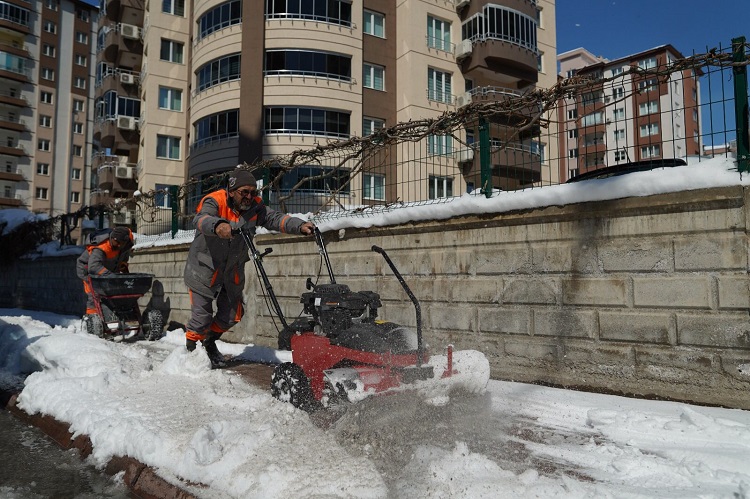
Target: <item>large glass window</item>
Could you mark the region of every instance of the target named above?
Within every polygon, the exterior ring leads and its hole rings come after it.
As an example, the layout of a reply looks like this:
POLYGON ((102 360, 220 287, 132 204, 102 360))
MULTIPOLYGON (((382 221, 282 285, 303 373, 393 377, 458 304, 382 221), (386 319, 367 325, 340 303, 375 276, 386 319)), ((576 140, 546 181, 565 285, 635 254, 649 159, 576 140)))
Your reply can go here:
POLYGON ((351 56, 315 51, 291 50, 267 50, 265 60, 265 75, 307 75, 351 81, 351 56))
POLYGON ((428 154, 433 155, 439 155, 443 156, 452 154, 453 150, 452 141, 452 137, 447 135, 428 135, 428 154))
POLYGON ((160 56, 160 60, 182 64, 183 60, 184 44, 171 40, 165 39, 161 39, 160 56))
MULTIPOLYGON (((332 192, 338 192, 342 194, 348 194, 350 191, 350 171, 346 169, 321 166, 308 166, 302 165, 297 167, 293 170, 284 174, 280 183, 280 190, 284 192, 289 192, 292 188, 296 187, 296 192, 315 192, 329 194, 332 192)), ((272 177, 276 178, 281 171, 272 169, 272 177)))
POLYGON ((365 117, 363 120, 363 130, 362 132, 363 136, 368 136, 372 134, 377 130, 384 128, 385 124, 384 120, 379 119, 375 118, 371 118, 365 117))
POLYGON ((213 60, 202 66, 196 72, 196 79, 197 89, 199 92, 218 84, 228 81, 236 80, 240 79, 240 61, 241 59, 239 54, 235 54, 213 60))
POLYGON ((512 9, 497 5, 490 4, 484 6, 482 12, 471 17, 462 24, 462 39, 468 39, 474 41, 482 41, 488 39, 497 39, 510 42, 537 52, 537 20, 512 9))
POLYGON ((31 61, 23 57, 12 54, 6 52, 0 51, 0 69, 28 76, 30 71, 29 66, 31 61))
POLYGON ((351 0, 266 0, 266 18, 308 19, 347 26, 351 26, 351 0))
POLYGON ((178 16, 184 16, 185 10, 185 0, 162 0, 162 12, 178 16))
POLYGON ((348 137, 350 133, 350 114, 342 112, 324 109, 314 108, 280 107, 266 107, 265 112, 265 123, 264 130, 266 134, 299 134, 324 135, 338 137, 348 137))
POLYGON ((13 23, 28 27, 30 26, 30 11, 12 4, 4 2, 0 2, 0 19, 9 21, 13 23))
POLYGON ((427 43, 428 47, 448 52, 452 51, 451 45, 450 28, 450 23, 428 16, 427 19, 427 43))
POLYGON ((449 177, 429 176, 429 199, 435 199, 453 197, 453 179, 449 177))
POLYGON ((451 103, 452 101, 451 74, 437 70, 432 68, 428 68, 428 99, 434 101, 447 103, 451 103))
POLYGON ((241 24, 242 18, 241 0, 234 0, 222 4, 208 11, 201 16, 198 21, 198 32, 197 41, 214 32, 232 25, 241 24))
POLYGON ((363 174, 363 198, 366 199, 380 200, 381 201, 385 199, 385 178, 383 175, 369 174, 363 174))
POLYGON ((194 126, 195 136, 193 147, 198 147, 214 141, 228 138, 237 137, 239 133, 239 112, 237 109, 214 114, 206 117, 196 122, 194 126))

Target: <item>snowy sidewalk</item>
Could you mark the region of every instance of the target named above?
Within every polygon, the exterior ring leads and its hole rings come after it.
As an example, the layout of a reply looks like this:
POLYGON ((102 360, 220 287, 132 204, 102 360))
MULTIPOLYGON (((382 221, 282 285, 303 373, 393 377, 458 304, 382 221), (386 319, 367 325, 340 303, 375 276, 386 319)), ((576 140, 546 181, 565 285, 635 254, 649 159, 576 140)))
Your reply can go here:
MULTIPOLYGON (((0 381, 5 389, 23 387, 17 403, 26 412, 47 414, 68 425, 73 436, 87 435, 93 445, 89 461, 103 467, 113 456, 126 456, 149 466, 157 475, 199 497, 486 498, 511 497, 703 497, 750 498, 750 412, 592 394, 514 383, 491 381, 485 394, 453 396, 449 405, 435 406, 413 397, 391 396, 367 400, 321 425, 305 413, 272 398, 268 390, 230 370, 211 370, 202 351, 187 354, 177 331, 153 343, 115 344, 84 334, 78 319, 46 313, 0 309, 0 381), (22 385, 23 373, 36 370, 22 385)), ((226 353, 256 355, 258 360, 269 363, 287 361, 289 353, 245 345, 221 345, 226 353)))

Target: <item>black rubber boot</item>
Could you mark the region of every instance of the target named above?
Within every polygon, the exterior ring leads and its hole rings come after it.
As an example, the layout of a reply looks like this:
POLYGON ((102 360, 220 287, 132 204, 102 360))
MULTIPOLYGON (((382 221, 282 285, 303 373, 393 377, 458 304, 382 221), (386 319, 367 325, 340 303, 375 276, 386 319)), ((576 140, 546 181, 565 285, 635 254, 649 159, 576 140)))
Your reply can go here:
POLYGON ((211 334, 207 339, 202 341, 202 343, 211 362, 212 368, 223 367, 227 365, 224 359, 224 357, 218 349, 216 345, 216 340, 221 336, 216 334, 211 334))
POLYGON ((187 339, 186 342, 186 348, 188 352, 191 352, 195 350, 197 345, 196 341, 187 339))

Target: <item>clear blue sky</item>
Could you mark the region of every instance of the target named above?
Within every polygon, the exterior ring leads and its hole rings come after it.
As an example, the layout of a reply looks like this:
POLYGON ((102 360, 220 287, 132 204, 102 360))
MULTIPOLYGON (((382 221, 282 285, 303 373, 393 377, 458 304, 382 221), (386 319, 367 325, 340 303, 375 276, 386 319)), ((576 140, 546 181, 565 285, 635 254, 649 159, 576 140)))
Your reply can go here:
POLYGON ((671 44, 685 56, 706 52, 707 47, 731 47, 731 38, 744 36, 750 41, 750 0, 556 0, 557 29, 557 52, 562 53, 582 46, 594 54, 612 60, 665 44, 671 44))

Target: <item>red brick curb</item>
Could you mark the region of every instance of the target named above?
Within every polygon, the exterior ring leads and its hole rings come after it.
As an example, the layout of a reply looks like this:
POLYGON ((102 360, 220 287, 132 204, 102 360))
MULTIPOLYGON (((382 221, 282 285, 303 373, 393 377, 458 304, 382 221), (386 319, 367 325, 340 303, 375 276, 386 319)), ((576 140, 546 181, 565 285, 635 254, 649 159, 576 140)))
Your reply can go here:
MULTIPOLYGON (((144 499, 197 499, 194 495, 170 483, 158 476, 153 469, 130 457, 115 456, 106 464, 104 472, 110 475, 114 475, 123 472, 123 482, 136 497, 144 499)), ((20 420, 24 422, 39 428, 64 450, 77 449, 82 460, 91 454, 93 447, 88 436, 82 434, 73 439, 68 424, 59 421, 47 415, 30 415, 16 406, 18 393, 0 392, 0 401, 3 407, 20 420)))

